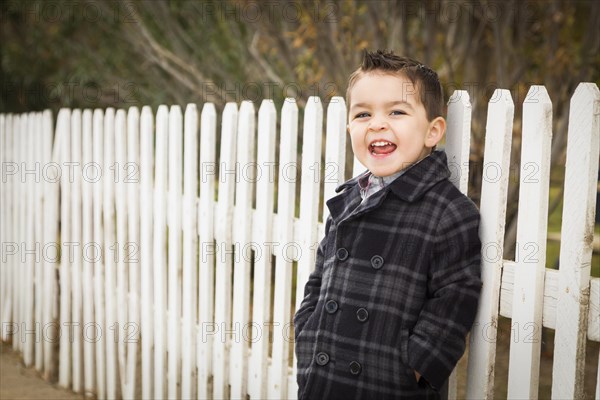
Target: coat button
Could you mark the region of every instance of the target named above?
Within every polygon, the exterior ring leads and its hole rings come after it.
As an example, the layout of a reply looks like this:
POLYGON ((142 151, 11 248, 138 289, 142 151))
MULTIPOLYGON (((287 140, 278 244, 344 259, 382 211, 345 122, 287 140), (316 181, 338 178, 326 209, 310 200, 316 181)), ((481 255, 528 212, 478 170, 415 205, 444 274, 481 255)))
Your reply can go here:
POLYGON ((379 255, 376 255, 371 258, 371 264, 374 269, 379 269, 383 266, 384 262, 384 258, 379 255))
POLYGON ((319 352, 316 356, 316 363, 321 366, 325 366, 329 361, 329 356, 327 353, 323 352, 319 352))
POLYGON ((338 303, 334 300, 329 300, 325 305, 326 311, 330 314, 332 314, 336 312, 338 308, 338 303))
POLYGON ((344 261, 348 258, 349 254, 347 250, 344 248, 339 248, 336 252, 336 256, 340 261, 344 261))
POLYGON ((357 316, 358 321, 363 322, 367 321, 369 315, 367 310, 364 308, 359 308, 356 313, 356 318, 357 316))
POLYGON ((350 366, 350 370, 351 374, 356 375, 360 374, 362 369, 361 364, 356 361, 352 361, 349 366, 350 366))

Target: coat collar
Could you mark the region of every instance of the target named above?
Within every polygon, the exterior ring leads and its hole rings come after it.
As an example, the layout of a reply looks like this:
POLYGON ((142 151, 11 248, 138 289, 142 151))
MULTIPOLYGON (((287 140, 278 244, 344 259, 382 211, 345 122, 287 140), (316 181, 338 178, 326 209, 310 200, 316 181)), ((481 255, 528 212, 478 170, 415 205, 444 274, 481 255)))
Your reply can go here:
MULTIPOLYGON (((420 198, 433 186, 439 182, 450 177, 450 172, 447 165, 447 157, 445 151, 441 150, 439 151, 434 151, 426 158, 411 167, 403 174, 388 185, 382 191, 390 191, 403 200, 409 202, 414 202, 420 198)), ((360 200, 358 180, 363 176, 370 172, 367 171, 347 181, 336 188, 337 193, 343 192, 326 202, 333 218, 342 214, 347 214, 343 211, 350 206, 354 206, 353 195, 355 192, 360 200)))

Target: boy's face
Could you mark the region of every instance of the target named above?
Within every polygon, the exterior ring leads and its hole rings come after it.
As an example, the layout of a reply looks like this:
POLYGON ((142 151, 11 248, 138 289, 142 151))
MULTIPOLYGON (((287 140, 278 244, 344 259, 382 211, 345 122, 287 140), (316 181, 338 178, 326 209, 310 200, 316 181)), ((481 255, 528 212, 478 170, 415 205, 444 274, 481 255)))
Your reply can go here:
POLYGON ((445 122, 442 116, 428 122, 425 108, 420 101, 417 89, 408 78, 398 75, 379 73, 366 73, 355 84, 350 93, 349 123, 348 128, 351 139, 353 151, 358 160, 376 176, 389 176, 413 164, 428 155, 433 147, 443 136, 445 129, 445 122))

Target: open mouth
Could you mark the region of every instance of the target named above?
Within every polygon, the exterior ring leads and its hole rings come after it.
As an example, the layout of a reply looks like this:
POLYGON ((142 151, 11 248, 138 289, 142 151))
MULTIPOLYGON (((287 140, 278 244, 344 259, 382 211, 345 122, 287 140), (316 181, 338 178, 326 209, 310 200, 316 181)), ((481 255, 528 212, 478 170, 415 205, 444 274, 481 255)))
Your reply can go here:
POLYGON ((386 155, 391 153, 395 150, 397 146, 394 144, 390 142, 383 140, 373 141, 369 146, 369 150, 372 155, 386 155))

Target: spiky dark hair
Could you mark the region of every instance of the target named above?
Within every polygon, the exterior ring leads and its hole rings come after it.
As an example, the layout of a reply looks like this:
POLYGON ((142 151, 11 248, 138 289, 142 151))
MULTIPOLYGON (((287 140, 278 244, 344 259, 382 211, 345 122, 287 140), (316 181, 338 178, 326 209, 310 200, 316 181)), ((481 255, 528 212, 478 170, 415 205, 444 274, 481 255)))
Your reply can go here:
POLYGON ((346 96, 348 107, 350 107, 350 96, 351 90, 357 81, 365 74, 371 72, 377 72, 393 74, 399 74, 409 79, 419 93, 420 100, 426 111, 428 120, 430 121, 439 116, 443 116, 444 102, 443 90, 437 74, 435 71, 418 61, 411 58, 395 55, 392 51, 378 50, 374 52, 364 51, 361 66, 350 75, 346 96))

